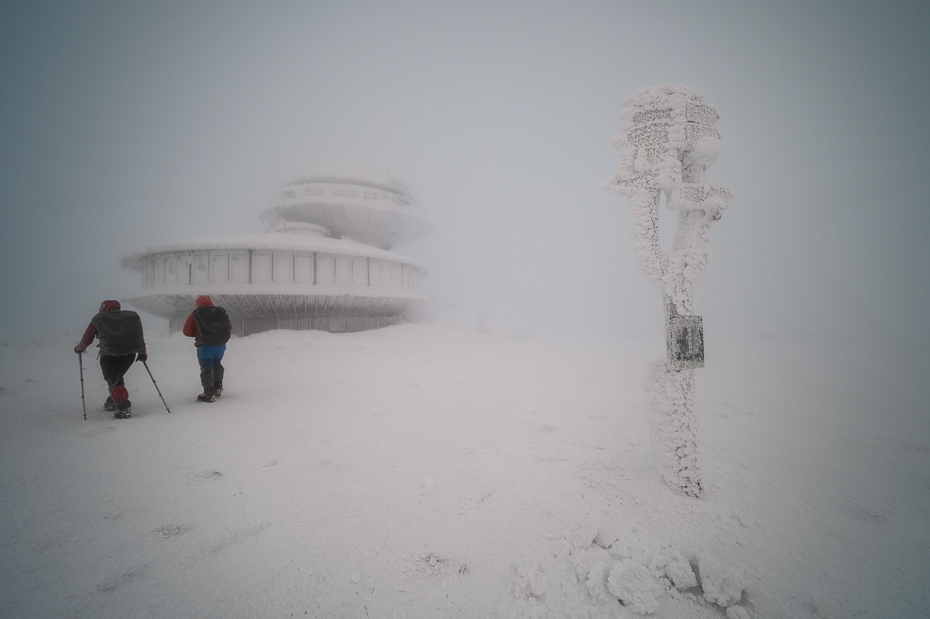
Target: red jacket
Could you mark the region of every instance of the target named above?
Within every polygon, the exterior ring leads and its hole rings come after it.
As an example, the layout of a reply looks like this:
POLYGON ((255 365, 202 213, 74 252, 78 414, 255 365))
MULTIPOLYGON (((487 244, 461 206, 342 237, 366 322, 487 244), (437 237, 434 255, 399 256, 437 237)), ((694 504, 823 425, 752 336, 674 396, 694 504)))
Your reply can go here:
MULTIPOLYGON (((196 338, 199 333, 199 327, 192 312, 186 320, 182 328, 182 333, 186 336, 196 338)), ((196 298, 195 304, 196 308, 207 307, 211 307, 214 305, 210 296, 206 295, 202 295, 196 298)), ((200 346, 200 342, 195 340, 195 346, 200 346)), ((232 330, 232 326, 230 324, 230 330, 232 330)))
MULTIPOLYGON (((97 327, 91 322, 85 331, 81 339, 74 349, 78 353, 83 352, 93 341, 97 335, 97 327)), ((112 311, 121 309, 120 303, 115 300, 107 300, 102 302, 99 311, 104 312, 112 311)), ((139 354, 146 355, 146 347, 143 339, 142 349, 139 354)), ((99 350, 99 355, 104 356, 108 356, 108 354, 102 350, 99 350)))

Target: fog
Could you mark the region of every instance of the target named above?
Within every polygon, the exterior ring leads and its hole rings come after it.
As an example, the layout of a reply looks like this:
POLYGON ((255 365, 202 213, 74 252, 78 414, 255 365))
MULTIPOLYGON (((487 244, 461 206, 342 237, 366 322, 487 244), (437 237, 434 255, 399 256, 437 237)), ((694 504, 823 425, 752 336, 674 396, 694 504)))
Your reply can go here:
MULTIPOLYGON (((733 189, 737 199, 711 231, 711 262, 696 295, 710 343, 713 333, 902 339, 930 343, 920 318, 930 299, 930 223, 925 186, 930 178, 930 71, 930 7, 920 2, 410 2, 7 2, 0 11, 0 333, 9 340, 47 332, 81 331, 103 298, 125 298, 140 288, 139 275, 119 269, 120 253, 134 247, 201 236, 261 231, 258 215, 282 183, 299 174, 312 159, 336 156, 397 166, 436 230, 430 236, 394 250, 424 263, 431 271, 421 288, 438 307, 486 314, 490 328, 511 334, 566 330, 621 333, 658 332, 662 315, 660 292, 637 271, 629 243, 628 202, 602 190, 619 157, 608 141, 618 132, 620 105, 626 96, 649 85, 678 81, 698 89, 722 113, 723 154, 707 179, 733 189)), ((675 231, 666 217, 663 236, 675 231)))

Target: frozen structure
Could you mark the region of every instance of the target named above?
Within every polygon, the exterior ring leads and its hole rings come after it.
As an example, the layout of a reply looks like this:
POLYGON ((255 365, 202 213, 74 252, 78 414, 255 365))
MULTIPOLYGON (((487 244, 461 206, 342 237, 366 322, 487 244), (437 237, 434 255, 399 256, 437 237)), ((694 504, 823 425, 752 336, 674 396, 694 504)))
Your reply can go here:
POLYGON ((236 334, 245 335, 274 329, 360 331, 395 324, 426 302, 418 290, 419 281, 427 272, 423 265, 389 251, 392 247, 418 239, 432 230, 404 184, 388 171, 328 163, 284 185, 271 206, 260 214, 266 233, 191 240, 136 249, 122 257, 122 266, 142 273, 142 292, 127 300, 137 308, 168 319, 171 332, 179 331, 199 295, 208 294, 229 313, 236 334))
POLYGON ((698 91, 684 85, 668 84, 643 89, 624 100, 621 116, 621 131, 612 143, 621 151, 616 174, 608 181, 607 188, 611 193, 628 197, 631 203, 631 231, 633 251, 640 269, 646 279, 660 286, 664 301, 668 352, 667 359, 653 364, 646 378, 647 399, 650 410, 652 435, 660 460, 661 474, 672 489, 687 496, 701 497, 702 485, 694 407, 694 368, 703 366, 704 353, 702 320, 693 314, 695 289, 707 266, 710 225, 719 220, 734 196, 723 186, 706 183, 706 171, 719 157, 721 137, 716 127, 720 117, 716 109, 706 103, 698 91), (662 251, 659 235, 659 206, 664 193, 667 209, 678 212, 678 227, 671 254, 662 251))

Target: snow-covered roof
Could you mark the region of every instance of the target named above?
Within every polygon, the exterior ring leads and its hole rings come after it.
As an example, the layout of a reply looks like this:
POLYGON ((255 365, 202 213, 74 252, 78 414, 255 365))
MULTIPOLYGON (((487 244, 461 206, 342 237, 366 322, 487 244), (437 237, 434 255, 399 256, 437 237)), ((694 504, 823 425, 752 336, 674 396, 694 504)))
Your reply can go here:
POLYGON ((281 222, 305 222, 322 226, 337 236, 342 236, 369 245, 386 249, 411 242, 429 233, 433 228, 411 202, 400 208, 392 202, 386 204, 357 197, 334 199, 331 195, 318 198, 294 196, 283 200, 277 205, 264 210, 259 216, 267 230, 274 229, 281 222))
POLYGON ((333 183, 368 186, 374 188, 394 192, 410 199, 410 191, 398 172, 390 166, 375 163, 335 158, 322 158, 310 162, 301 172, 283 186, 307 183, 333 183))
POLYGON ((220 236, 180 241, 148 246, 128 251, 121 258, 120 263, 122 267, 138 271, 142 268, 141 263, 144 258, 155 254, 177 252, 193 252, 231 250, 306 251, 372 258, 401 263, 417 268, 424 277, 428 272, 424 265, 411 259, 389 251, 347 240, 318 236, 272 232, 263 234, 220 236))
POLYGON ((406 189, 399 185, 394 185, 358 178, 346 176, 328 175, 308 175, 296 178, 284 184, 283 188, 304 184, 327 183, 367 187, 400 195, 405 197, 409 197, 406 189))

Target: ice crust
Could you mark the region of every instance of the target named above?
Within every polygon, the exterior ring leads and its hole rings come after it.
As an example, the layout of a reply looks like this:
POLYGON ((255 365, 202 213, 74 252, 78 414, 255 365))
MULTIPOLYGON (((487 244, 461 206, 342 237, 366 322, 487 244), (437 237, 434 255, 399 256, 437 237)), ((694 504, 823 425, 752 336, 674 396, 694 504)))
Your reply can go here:
MULTIPOLYGON (((706 269, 709 257, 709 227, 718 220, 734 197, 724 186, 706 183, 706 171, 719 157, 721 136, 716 127, 720 115, 697 90, 680 84, 664 84, 643 89, 624 100, 621 115, 621 130, 612 143, 621 151, 616 173, 607 183, 606 190, 630 199, 630 228, 633 252, 640 270, 647 280, 658 285, 662 293, 667 322, 673 315, 694 315, 695 289, 706 269), (671 254, 662 250, 659 233, 659 206, 664 193, 668 209, 678 212, 678 227, 671 254)), ((646 385, 655 445, 659 453, 660 472, 671 489, 686 496, 700 497, 703 492, 693 400, 693 372, 657 365, 652 368, 646 385)))
MULTIPOLYGON (((651 615, 664 606, 684 611, 690 605, 714 604, 722 608, 736 607, 746 586, 746 569, 738 564, 726 564, 705 553, 700 560, 702 571, 700 583, 689 560, 680 549, 670 544, 646 542, 633 530, 606 547, 600 545, 612 535, 587 527, 567 532, 536 557, 526 560, 517 567, 513 590, 516 601, 514 606, 518 617, 562 617, 581 608, 588 617, 621 617, 625 611, 637 615, 651 615)), ((736 614, 738 619, 749 616, 736 614)))

